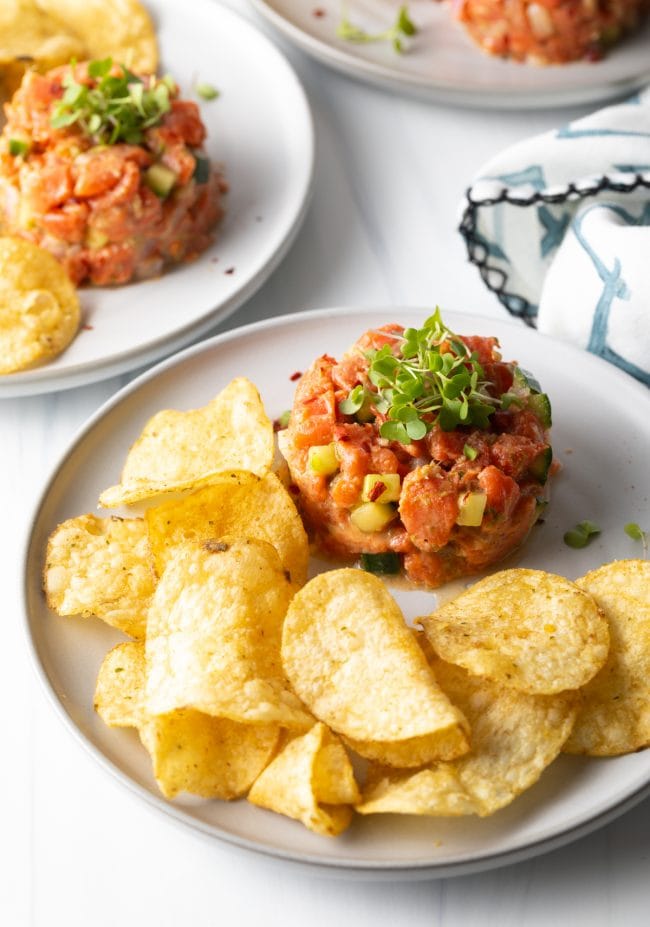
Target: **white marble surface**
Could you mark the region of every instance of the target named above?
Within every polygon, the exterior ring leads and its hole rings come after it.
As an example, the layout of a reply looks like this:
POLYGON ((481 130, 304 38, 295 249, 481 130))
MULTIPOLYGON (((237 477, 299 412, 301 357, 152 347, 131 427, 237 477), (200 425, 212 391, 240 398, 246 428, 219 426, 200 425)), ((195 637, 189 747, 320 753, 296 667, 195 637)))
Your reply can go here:
MULTIPOLYGON (((0 788, 4 806, 0 824, 0 923, 9 927, 145 927, 204 927, 259 924, 374 927, 378 924, 448 927, 541 927, 549 924, 596 927, 640 927, 650 922, 650 801, 583 841, 534 860, 487 873, 450 880, 409 883, 368 883, 326 878, 208 842, 161 819, 101 771, 57 719, 32 672, 21 627, 18 552, 27 528, 27 515, 44 480, 77 428, 128 379, 122 378, 55 395, 1 402, 0 581, 3 594, 2 634, 0 788)), ((454 110, 386 94, 341 77, 288 50, 312 103, 317 133, 318 157, 313 204, 294 248, 260 293, 221 328, 231 327, 273 315, 329 305, 364 304, 440 305, 500 315, 503 311, 466 262, 463 243, 455 230, 457 207, 464 187, 480 164, 502 146, 580 114, 581 109, 537 113, 454 110)), ((232 5, 254 19, 242 0, 232 5)))

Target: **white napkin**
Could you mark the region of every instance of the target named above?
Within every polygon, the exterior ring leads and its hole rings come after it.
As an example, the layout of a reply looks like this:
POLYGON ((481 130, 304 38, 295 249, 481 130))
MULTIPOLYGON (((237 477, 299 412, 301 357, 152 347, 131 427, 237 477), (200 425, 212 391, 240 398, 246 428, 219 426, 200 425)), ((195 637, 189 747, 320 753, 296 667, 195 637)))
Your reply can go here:
POLYGON ((570 341, 614 363, 650 386, 650 88, 621 104, 611 106, 554 131, 526 140, 499 154, 486 165, 467 192, 460 228, 466 242, 470 261, 477 266, 486 285, 494 291, 507 310, 544 332, 570 341))

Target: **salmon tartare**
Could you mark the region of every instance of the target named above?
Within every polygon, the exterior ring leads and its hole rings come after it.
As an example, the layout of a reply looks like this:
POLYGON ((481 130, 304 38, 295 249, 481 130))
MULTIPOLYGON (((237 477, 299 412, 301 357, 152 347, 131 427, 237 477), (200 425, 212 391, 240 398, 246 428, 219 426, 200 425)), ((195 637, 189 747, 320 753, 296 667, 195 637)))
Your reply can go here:
POLYGON ((638 26, 648 8, 648 0, 452 0, 454 15, 483 50, 491 54, 538 64, 561 64, 582 59, 597 60, 626 33, 638 26))
POLYGON ((289 466, 295 499, 316 547, 326 555, 349 562, 359 560, 362 567, 376 573, 403 573, 413 582, 433 589, 455 578, 480 572, 506 557, 524 541, 548 501, 547 479, 553 467, 550 400, 533 377, 515 363, 502 361, 496 337, 458 336, 445 326, 438 311, 418 329, 392 324, 366 332, 339 361, 326 354, 316 359, 298 382, 287 427, 279 432, 280 448, 289 466))
POLYGON ((5 110, 7 120, 0 138, 0 228, 4 235, 20 236, 50 252, 62 264, 75 284, 113 285, 160 274, 165 265, 193 259, 211 243, 213 229, 222 214, 222 197, 226 187, 219 169, 209 162, 202 149, 207 134, 196 103, 180 99, 172 79, 136 75, 108 59, 57 68, 44 75, 29 71, 5 110))

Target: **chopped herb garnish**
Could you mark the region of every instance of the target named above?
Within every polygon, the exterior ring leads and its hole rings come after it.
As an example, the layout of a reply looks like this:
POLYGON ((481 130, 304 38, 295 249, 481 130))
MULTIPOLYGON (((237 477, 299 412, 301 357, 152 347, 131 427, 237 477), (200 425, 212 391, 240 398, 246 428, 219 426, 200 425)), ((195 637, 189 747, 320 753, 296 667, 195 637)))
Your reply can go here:
POLYGON ((633 540, 642 542, 644 557, 647 557, 648 553, 649 537, 648 532, 644 531, 637 523, 627 523, 624 528, 626 534, 633 540))
POLYGON ((29 152, 30 146, 26 141, 20 139, 12 138, 8 141, 9 154, 14 157, 19 156, 24 157, 29 152))
POLYGON ((290 419, 291 411, 292 410, 288 409, 283 412, 278 418, 278 422, 281 428, 285 428, 288 427, 290 419))
POLYGON ((467 444, 465 444, 463 448, 463 452, 466 458, 471 461, 475 460, 478 455, 478 450, 475 448, 467 444))
POLYGON ((462 340, 444 325, 438 308, 420 329, 410 328, 394 335, 394 344, 367 353, 369 386, 357 385, 338 406, 343 415, 356 414, 365 404, 387 419, 379 427, 380 437, 406 444, 423 439, 436 423, 443 431, 451 431, 460 426, 487 427, 491 415, 500 404, 500 400, 489 393, 490 383, 486 380, 476 352, 470 352, 462 340))
POLYGON ((137 144, 142 142, 145 130, 157 124, 171 108, 171 98, 176 92, 176 85, 170 77, 142 79, 121 65, 118 70, 113 68, 113 60, 109 58, 91 61, 88 66, 88 75, 96 81, 94 88, 78 82, 72 70, 62 79, 65 90, 61 99, 55 106, 50 120, 53 128, 60 129, 75 125, 86 135, 91 137, 96 144, 114 144, 118 142, 137 144))
POLYGON ((220 96, 220 92, 213 86, 207 83, 200 83, 195 86, 195 93, 203 100, 208 101, 218 98, 220 96))
POLYGON ((572 529, 568 531, 564 534, 564 541, 566 545, 577 549, 586 547, 594 537, 600 534, 601 530, 596 524, 587 520, 579 523, 572 529))
POLYGON ((377 33, 369 33, 349 21, 347 14, 343 13, 341 20, 337 28, 337 35, 341 38, 352 43, 361 44, 380 42, 389 42, 397 54, 402 54, 404 50, 403 37, 411 37, 417 33, 417 28, 411 20, 409 15, 407 6, 403 5, 399 8, 396 20, 390 28, 377 33))

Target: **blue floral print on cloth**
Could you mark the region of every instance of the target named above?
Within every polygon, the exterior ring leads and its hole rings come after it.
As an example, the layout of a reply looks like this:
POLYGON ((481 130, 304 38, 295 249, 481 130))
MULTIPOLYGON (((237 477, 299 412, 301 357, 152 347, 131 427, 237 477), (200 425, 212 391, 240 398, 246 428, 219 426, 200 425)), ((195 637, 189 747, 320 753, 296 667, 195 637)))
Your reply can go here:
POLYGON ((650 88, 634 97, 561 128, 519 143, 488 162, 467 192, 460 226, 471 262, 477 266, 486 285, 496 294, 508 311, 547 334, 566 339, 614 363, 650 386, 650 88))

